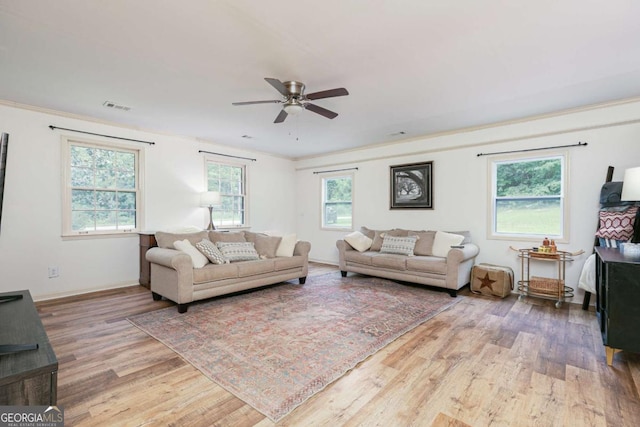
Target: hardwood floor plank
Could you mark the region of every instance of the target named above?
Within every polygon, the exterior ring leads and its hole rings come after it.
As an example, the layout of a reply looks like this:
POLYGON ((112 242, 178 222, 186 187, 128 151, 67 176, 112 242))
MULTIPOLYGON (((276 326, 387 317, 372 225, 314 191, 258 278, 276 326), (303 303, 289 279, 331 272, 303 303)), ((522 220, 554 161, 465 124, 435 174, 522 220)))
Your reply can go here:
MULTIPOLYGON (((504 299, 477 296, 464 289, 457 304, 394 341, 301 405, 279 422, 279 426, 528 426, 640 426, 640 354, 616 353, 613 366, 607 367, 599 328, 593 311, 582 311, 579 305, 566 304, 557 310, 552 302, 527 298, 520 302, 514 294, 504 299)), ((141 331, 126 320, 128 316, 175 305, 168 301, 153 301, 147 288, 136 286, 36 303, 59 362, 58 403, 65 408, 66 426, 131 426, 154 425, 193 426, 274 426, 273 422, 213 382, 161 343, 141 331)), ((341 273, 333 266, 311 263, 309 277, 341 273)))

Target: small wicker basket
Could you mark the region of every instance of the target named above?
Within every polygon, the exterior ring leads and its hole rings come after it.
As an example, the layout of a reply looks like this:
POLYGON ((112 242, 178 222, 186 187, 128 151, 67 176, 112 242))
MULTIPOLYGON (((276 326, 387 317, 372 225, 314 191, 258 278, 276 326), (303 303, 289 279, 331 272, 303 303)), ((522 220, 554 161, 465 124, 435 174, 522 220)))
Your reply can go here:
POLYGON ((548 278, 544 277, 532 276, 529 282, 529 290, 533 292, 549 295, 558 295, 564 288, 564 281, 558 279, 548 278))

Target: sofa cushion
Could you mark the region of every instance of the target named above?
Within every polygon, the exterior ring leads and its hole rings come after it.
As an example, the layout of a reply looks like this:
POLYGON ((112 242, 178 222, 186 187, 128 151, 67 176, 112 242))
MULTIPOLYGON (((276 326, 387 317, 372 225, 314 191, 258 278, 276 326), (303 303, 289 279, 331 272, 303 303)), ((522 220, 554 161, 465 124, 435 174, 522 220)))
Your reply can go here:
POLYGON ((419 237, 414 248, 414 255, 423 256, 428 256, 432 255, 432 250, 436 232, 434 231, 410 231, 409 235, 419 237))
POLYGON ((447 270, 447 266, 446 259, 440 257, 426 256, 416 256, 408 259, 407 258, 406 265, 407 270, 430 273, 441 274, 446 274, 447 270))
POLYGON ((445 232, 441 231, 437 231, 435 235, 432 253, 435 256, 446 257, 449 251, 453 245, 460 245, 464 239, 464 236, 445 232))
POLYGON ((217 242, 216 244, 225 258, 232 262, 255 260, 259 260, 259 256, 252 242, 217 242))
POLYGON ((176 241, 181 241, 187 239, 193 245, 201 241, 202 239, 207 238, 207 231, 202 231, 194 233, 173 233, 159 231, 155 233, 155 236, 158 247, 163 248, 173 249, 174 247, 173 243, 176 241))
POLYGON ((245 242, 247 241, 244 236, 244 232, 227 232, 209 231, 208 236, 209 240, 215 243, 220 242, 245 242))
POLYGON ((207 239, 203 239, 203 240, 195 244, 196 249, 198 249, 211 263, 218 264, 224 264, 229 262, 220 251, 215 244, 207 239))
POLYGON ((364 252, 370 248, 373 241, 372 239, 368 237, 364 234, 359 231, 354 231, 354 232, 347 234, 344 238, 345 241, 356 250, 360 252, 364 252))
POLYGON ((193 268, 201 268, 208 264, 209 260, 197 249, 192 245, 188 239, 174 241, 173 245, 175 249, 185 253, 191 257, 193 268))
POLYGON ((418 236, 397 237, 388 235, 385 235, 383 239, 383 243, 380 250, 380 253, 396 254, 408 256, 413 256, 415 252, 413 252, 418 236))
POLYGON ((372 259, 374 254, 377 254, 377 252, 368 251, 363 253, 356 251, 345 251, 344 257, 347 262, 360 264, 365 265, 372 265, 372 259))
POLYGON ((210 282, 220 280, 238 278, 238 269, 237 264, 225 264, 221 265, 213 264, 207 264, 205 267, 193 270, 193 280, 195 284, 210 282))
POLYGON ((238 269, 238 277, 247 277, 266 273, 273 272, 275 267, 274 260, 272 259, 261 259, 257 260, 251 261, 246 261, 237 263, 238 269))
POLYGON ((375 236, 375 230, 372 230, 364 226, 363 225, 360 229, 360 232, 366 236, 373 240, 375 236))
POLYGON ((373 266, 385 268, 390 268, 395 270, 402 271, 406 270, 406 262, 409 258, 407 256, 403 255, 392 254, 376 253, 371 258, 372 267, 373 266))
POLYGON ((275 258, 276 256, 277 249, 282 239, 281 237, 275 236, 269 236, 262 233, 258 233, 244 231, 245 239, 249 242, 253 242, 256 250, 261 258, 275 258))

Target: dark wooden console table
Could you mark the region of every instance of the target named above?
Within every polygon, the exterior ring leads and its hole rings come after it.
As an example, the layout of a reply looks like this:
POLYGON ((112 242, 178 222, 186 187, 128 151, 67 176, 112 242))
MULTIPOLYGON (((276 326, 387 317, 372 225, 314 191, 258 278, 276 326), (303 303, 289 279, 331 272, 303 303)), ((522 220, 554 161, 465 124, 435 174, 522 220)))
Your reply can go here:
POLYGON ((50 344, 39 315, 28 290, 18 291, 0 294, 0 348, 2 352, 0 356, 0 405, 17 405, 22 406, 45 405, 56 405, 57 397, 57 381, 58 361, 50 344))

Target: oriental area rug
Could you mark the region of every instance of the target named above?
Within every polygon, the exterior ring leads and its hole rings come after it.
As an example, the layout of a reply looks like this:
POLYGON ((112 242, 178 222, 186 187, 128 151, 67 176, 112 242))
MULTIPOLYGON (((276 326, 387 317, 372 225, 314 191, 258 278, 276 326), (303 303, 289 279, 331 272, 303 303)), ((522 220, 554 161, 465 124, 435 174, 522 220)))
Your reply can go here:
POLYGON ((446 293, 400 284, 384 279, 360 276, 341 278, 338 272, 308 278, 306 285, 287 283, 251 292, 191 304, 187 313, 179 314, 174 306, 128 318, 130 322, 169 347, 213 381, 276 422, 309 398, 343 375, 362 361, 402 335, 456 303, 464 297, 452 298, 446 293))

